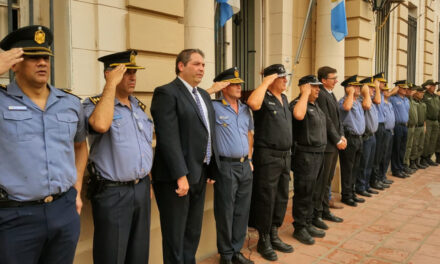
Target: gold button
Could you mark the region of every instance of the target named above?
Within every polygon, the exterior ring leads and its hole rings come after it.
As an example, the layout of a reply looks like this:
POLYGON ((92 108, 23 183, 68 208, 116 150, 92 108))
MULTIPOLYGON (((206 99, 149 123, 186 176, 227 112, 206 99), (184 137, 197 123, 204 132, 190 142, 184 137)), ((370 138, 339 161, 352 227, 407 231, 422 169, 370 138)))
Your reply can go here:
POLYGON ((44 198, 44 203, 51 203, 53 200, 53 196, 48 196, 44 198))
POLYGON ((139 183, 140 180, 138 179, 137 178, 134 182, 135 185, 139 183))

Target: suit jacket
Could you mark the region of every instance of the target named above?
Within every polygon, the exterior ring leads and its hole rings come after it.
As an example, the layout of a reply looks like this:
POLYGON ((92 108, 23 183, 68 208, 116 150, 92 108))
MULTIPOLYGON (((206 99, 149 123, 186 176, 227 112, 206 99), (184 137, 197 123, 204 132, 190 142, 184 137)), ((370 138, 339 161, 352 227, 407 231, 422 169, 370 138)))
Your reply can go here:
MULTIPOLYGON (((156 136, 156 143, 155 156, 152 169, 152 177, 153 181, 159 181, 172 182, 183 176, 187 176, 189 184, 194 184, 199 182, 206 153, 208 138, 208 131, 203 122, 203 117, 199 111, 196 102, 191 94, 180 79, 178 77, 170 83, 155 89, 153 96, 151 108, 151 113, 154 120, 156 136)), ((212 149, 211 167, 219 164, 215 136, 215 116, 210 96, 204 89, 197 88, 206 105, 208 112, 211 135, 212 149)))
POLYGON ((333 96, 333 95, 326 91, 324 87, 321 84, 318 100, 317 98, 317 103, 321 109, 327 116, 327 144, 325 152, 333 152, 338 151, 336 146, 339 141, 344 134, 344 130, 340 119, 340 115, 337 100, 333 96))

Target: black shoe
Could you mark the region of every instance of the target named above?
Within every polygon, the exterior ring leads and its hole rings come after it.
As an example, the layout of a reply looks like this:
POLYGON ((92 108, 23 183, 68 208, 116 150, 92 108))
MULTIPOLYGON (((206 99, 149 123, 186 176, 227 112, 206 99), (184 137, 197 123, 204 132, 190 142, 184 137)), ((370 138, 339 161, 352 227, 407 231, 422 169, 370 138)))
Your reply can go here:
POLYGON ((368 193, 373 194, 379 194, 379 192, 374 190, 370 188, 370 189, 367 190, 368 193))
POLYGON ((343 199, 345 198, 341 199, 341 202, 347 205, 355 207, 357 206, 357 203, 352 199, 343 199))
POLYGON ((328 228, 329 228, 325 222, 323 222, 322 218, 318 217, 320 218, 317 218, 313 219, 312 224, 316 227, 321 229, 328 230, 328 228))
POLYGON ((356 194, 367 197, 371 197, 373 196, 366 191, 356 191, 356 194))
POLYGON ((400 178, 407 178, 406 174, 405 174, 401 172, 394 172, 396 173, 392 173, 392 176, 400 178))
POLYGON ((315 237, 321 238, 325 236, 325 231, 318 229, 313 225, 310 225, 306 227, 307 231, 310 235, 310 236, 315 237))
POLYGON ((384 190, 383 186, 379 185, 378 182, 374 182, 373 184, 370 184, 370 187, 377 190, 384 190))
POLYGON ((358 196, 354 196, 353 198, 353 202, 354 201, 358 203, 364 203, 365 201, 365 199, 357 197, 358 196))
POLYGON ((403 171, 407 174, 411 175, 412 174, 416 171, 411 170, 407 165, 404 165, 403 171))
POLYGON ((417 171, 419 168, 417 165, 415 160, 410 160, 410 164, 409 168, 415 171, 417 171))
POLYGON ((233 264, 232 260, 226 259, 222 256, 220 258, 220 264, 233 264))
POLYGON ((390 188, 390 185, 385 183, 381 181, 377 182, 384 188, 390 188))
POLYGON ((264 234, 260 233, 259 236, 259 238, 257 246, 257 252, 261 254, 262 257, 268 260, 273 261, 277 260, 277 255, 275 251, 274 251, 270 242, 270 239, 269 234, 264 234))
POLYGON ((428 164, 428 165, 433 166, 437 166, 440 165, 436 163, 431 160, 431 158, 427 158, 426 160, 428 164))
POLYGON ((322 220, 323 219, 329 221, 335 222, 338 223, 343 222, 343 219, 334 215, 335 214, 329 213, 327 214, 323 214, 322 220))
POLYGON ((309 234, 306 228, 302 228, 298 229, 295 229, 293 233, 293 237, 299 241, 304 244, 311 245, 315 243, 315 241, 313 237, 309 234))
POLYGON ((395 182, 393 180, 385 179, 381 181, 386 184, 391 184, 395 182))
POLYGON ((428 162, 427 164, 427 159, 423 157, 421 157, 420 160, 420 165, 424 167, 424 168, 428 168, 429 166, 428 162))
POLYGON ((278 237, 278 227, 274 226, 271 227, 270 236, 270 242, 272 246, 273 249, 276 250, 281 251, 279 252, 289 253, 293 252, 293 248, 292 246, 285 243, 278 237))
POLYGON ((423 158, 419 158, 417 159, 416 160, 416 164, 419 168, 424 169, 425 169, 429 166, 426 164, 422 164, 424 160, 423 158))
POLYGON ((236 253, 235 252, 232 258, 232 263, 235 264, 254 264, 254 262, 249 259, 245 258, 243 254, 240 252, 236 253))

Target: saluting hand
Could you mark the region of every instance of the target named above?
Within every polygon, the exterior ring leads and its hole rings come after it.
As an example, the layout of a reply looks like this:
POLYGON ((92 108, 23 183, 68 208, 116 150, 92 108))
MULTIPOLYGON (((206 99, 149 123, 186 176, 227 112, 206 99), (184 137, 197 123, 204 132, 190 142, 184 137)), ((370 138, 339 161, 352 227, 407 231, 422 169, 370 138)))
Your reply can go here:
POLYGON ((274 81, 274 80, 278 78, 278 74, 276 73, 269 75, 265 77, 264 77, 262 82, 266 84, 267 86, 271 85, 274 81))
POLYGON ((353 95, 355 91, 355 88, 352 86, 350 86, 346 88, 347 90, 347 94, 349 95, 353 95))
POLYGON ((189 188, 189 186, 188 181, 186 176, 181 176, 177 181, 178 189, 177 188, 176 192, 180 198, 184 196, 187 195, 189 188))
POLYGON ((114 86, 118 85, 121 81, 127 69, 125 65, 121 64, 110 71, 107 71, 105 75, 106 76, 106 80, 108 83, 112 83, 114 86))
POLYGON ((212 86, 206 91, 210 94, 216 93, 222 90, 231 84, 229 83, 231 82, 225 82, 219 81, 221 82, 214 82, 212 86))
POLYGON ((361 92, 364 96, 365 97, 369 96, 369 86, 366 84, 364 84, 361 89, 361 92))
POLYGON ((310 95, 311 91, 311 87, 310 83, 305 83, 307 84, 304 84, 300 86, 300 90, 301 94, 306 96, 310 95))
POLYGON ((3 74, 9 70, 13 65, 23 61, 23 52, 22 48, 13 48, 13 49, 0 53, 0 75, 3 74))

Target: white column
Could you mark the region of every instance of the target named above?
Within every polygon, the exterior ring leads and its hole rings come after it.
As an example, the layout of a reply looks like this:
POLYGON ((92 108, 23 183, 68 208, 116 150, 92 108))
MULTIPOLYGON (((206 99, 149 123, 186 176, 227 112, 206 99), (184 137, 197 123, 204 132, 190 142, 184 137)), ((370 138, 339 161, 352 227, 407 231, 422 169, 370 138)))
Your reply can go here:
POLYGON ((205 74, 200 87, 207 89, 212 85, 212 81, 215 76, 215 64, 214 29, 215 1, 199 0, 185 0, 184 15, 184 45, 185 49, 190 48, 199 48, 205 53, 205 74))
MULTIPOLYGON (((338 42, 335 40, 331 32, 331 1, 317 1, 317 11, 316 34, 316 48, 315 71, 316 75, 318 69, 323 66, 328 66, 337 69, 338 79, 339 83, 344 80, 345 62, 345 40, 338 42)), ((344 90, 338 83, 334 91, 337 98, 344 96, 344 90)))

